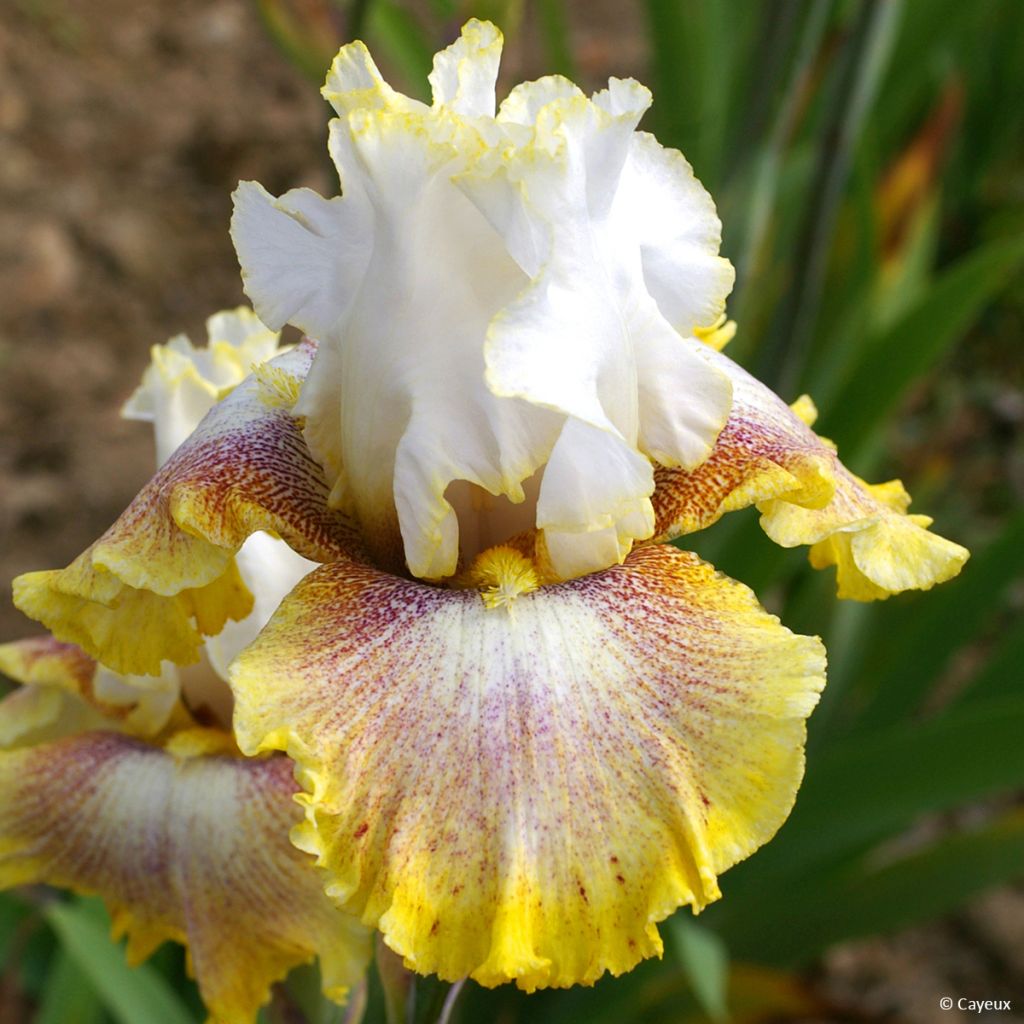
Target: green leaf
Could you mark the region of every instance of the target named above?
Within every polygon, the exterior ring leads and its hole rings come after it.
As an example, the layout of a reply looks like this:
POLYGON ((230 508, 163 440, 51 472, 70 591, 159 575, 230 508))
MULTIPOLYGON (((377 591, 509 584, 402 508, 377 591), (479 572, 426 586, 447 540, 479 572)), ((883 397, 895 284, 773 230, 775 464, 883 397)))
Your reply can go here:
POLYGON ((854 466, 875 432, 885 423, 911 385, 922 375, 929 371, 958 339, 1024 262, 1024 238, 993 241, 963 257, 943 275, 904 316, 865 347, 848 380, 823 412, 820 432, 836 441, 845 462, 854 466))
POLYGON ((835 227, 856 150, 891 55, 903 6, 902 0, 856 6, 853 26, 836 59, 836 82, 828 106, 824 130, 819 134, 817 160, 813 181, 809 189, 795 255, 795 279, 781 304, 755 364, 756 374, 778 392, 788 395, 803 376, 821 306, 835 227))
POLYGON ((1024 816, 1019 812, 975 832, 948 837, 918 852, 876 867, 868 857, 855 864, 847 863, 800 886, 768 892, 768 898, 748 907, 743 920, 735 920, 727 933, 734 953, 760 962, 793 967, 805 963, 836 943, 864 936, 889 932, 946 914, 987 888, 1024 878, 1024 816))
POLYGON ((374 44, 378 44, 401 73, 404 80, 404 89, 410 96, 429 101, 428 76, 432 68, 434 48, 415 18, 407 11, 389 0, 375 0, 366 15, 368 34, 374 44))
POLYGON ((972 679, 958 699, 966 703, 991 699, 1020 692, 1022 684, 1022 667, 1024 663, 1024 622, 1020 622, 994 648, 983 667, 972 679))
MULTIPOLYGON (((1012 697, 956 707, 941 716, 921 722, 905 722, 885 730, 836 741, 811 758, 795 809, 777 837, 751 860, 729 871, 725 906, 739 902, 766 885, 796 885, 811 866, 832 863, 897 832, 925 814, 950 809, 971 800, 1012 791, 1024 785, 1024 693, 1012 697)), ((719 915, 716 906, 706 912, 711 920, 719 915)))
POLYGON ((990 623, 1006 588, 1024 572, 1024 512, 1010 520, 997 539, 981 552, 975 554, 960 576, 925 598, 913 601, 894 630, 894 642, 887 645, 884 662, 873 667, 871 674, 877 682, 876 696, 859 724, 864 728, 893 721, 919 707, 942 669, 990 623))
POLYGON ((109 939, 105 913, 96 901, 82 901, 74 903, 52 904, 45 912, 46 918, 56 933, 63 949, 93 986, 103 1005, 120 1024, 195 1024, 191 1014, 162 976, 150 966, 128 967, 123 951, 109 939))
POLYGON ((956 709, 928 721, 903 723, 891 729, 849 739, 837 745, 812 766, 797 810, 804 854, 817 850, 827 853, 843 844, 852 844, 881 832, 899 829, 919 815, 952 807, 969 800, 1011 790, 1024 784, 1024 695, 1018 694, 1009 699, 956 709))
POLYGON ((23 901, 18 899, 14 893, 5 892, 0 895, 0 963, 8 962, 18 931, 26 917, 32 913, 32 908, 23 901))
POLYGON ((672 916, 665 925, 671 936, 676 957, 702 1009, 712 1020, 724 1020, 728 1019, 727 996, 729 969, 729 957, 724 943, 716 933, 694 921, 687 910, 672 916))
POLYGON ((717 186, 728 122, 731 81, 739 56, 738 36, 744 33, 756 12, 747 4, 727 4, 717 0, 691 0, 686 4, 673 0, 645 0, 651 53, 655 102, 651 112, 654 132, 663 144, 680 147, 688 156, 702 182, 713 189, 717 186))
POLYGON ((41 1002, 37 1011, 33 1024, 100 1024, 104 1017, 102 1005, 94 987, 67 950, 62 948, 57 954, 51 967, 41 1002))
POLYGON ((571 79, 576 79, 575 63, 573 59, 565 10, 562 0, 539 0, 538 11, 543 40, 546 64, 546 73, 563 75, 571 79))
POLYGON ((341 41, 334 24, 323 10, 313 7, 298 8, 285 0, 256 0, 256 7, 267 33, 287 58, 312 82, 320 84, 341 41))

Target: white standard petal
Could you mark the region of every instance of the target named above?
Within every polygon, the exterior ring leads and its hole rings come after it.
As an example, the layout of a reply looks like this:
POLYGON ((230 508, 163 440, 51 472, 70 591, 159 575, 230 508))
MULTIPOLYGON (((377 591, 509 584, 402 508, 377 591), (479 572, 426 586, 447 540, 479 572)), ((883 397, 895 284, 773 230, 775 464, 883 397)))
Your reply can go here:
POLYGON ((698 313, 720 310, 728 264, 717 257, 718 225, 710 202, 694 183, 674 164, 649 155, 635 130, 652 97, 636 82, 615 80, 591 100, 567 79, 554 77, 518 86, 494 114, 494 89, 502 36, 492 25, 473 20, 434 62, 430 108, 388 87, 362 43, 341 48, 323 92, 340 116, 331 124, 330 145, 344 195, 329 201, 304 191, 275 198, 251 182, 238 189, 233 229, 247 290, 262 318, 275 327, 290 321, 322 343, 294 411, 305 419, 305 440, 328 474, 332 505, 355 516, 377 564, 435 580, 464 568, 475 544, 502 542, 492 532, 500 521, 534 526, 558 576, 593 571, 620 560, 653 529, 653 462, 691 468, 707 457, 732 403, 729 380, 681 337, 702 325, 698 313), (696 270, 679 285, 696 293, 681 301, 693 317, 668 316, 646 264, 685 242, 696 270), (652 227, 647 206, 636 226, 630 223, 646 175, 656 179, 671 228, 652 227))
POLYGON ((151 361, 141 382, 121 410, 122 417, 154 423, 158 466, 162 465, 193 431, 225 390, 234 387, 248 375, 253 366, 273 357, 277 351, 280 334, 267 328, 249 308, 241 307, 216 313, 207 320, 207 345, 196 348, 183 333, 151 349, 151 361))
POLYGON ((735 274, 730 262, 718 255, 722 228, 712 199, 694 175, 691 167, 680 152, 662 147, 652 135, 638 132, 633 136, 615 199, 612 215, 616 234, 630 245, 639 245, 645 284, 665 318, 680 335, 691 336, 695 329, 712 325, 724 310, 725 300, 733 286, 735 274))
POLYGON ((353 113, 351 135, 337 122, 331 133, 347 181, 361 174, 360 187, 374 218, 374 241, 367 268, 343 329, 326 335, 296 411, 305 416, 310 447, 335 474, 335 501, 354 510, 377 557, 386 563, 396 556, 394 539, 400 531, 406 563, 414 574, 433 579, 456 572, 459 553, 457 522, 444 492, 453 481, 466 480, 489 492, 519 498, 522 482, 544 462, 560 426, 559 418, 520 403, 496 401, 484 382, 483 340, 492 315, 524 287, 526 280, 485 219, 450 180, 462 157, 444 141, 429 137, 428 128, 398 112, 353 113))
POLYGON ((241 265, 244 286, 261 319, 275 330, 290 322, 314 338, 324 338, 344 318, 364 268, 372 242, 366 219, 365 206, 354 199, 326 200, 308 189, 295 189, 276 199, 256 182, 241 182, 235 193, 231 233, 241 265))
POLYGON ((591 458, 563 457, 577 446, 581 431, 569 430, 544 474, 536 524, 544 529, 549 554, 559 575, 589 571, 622 559, 634 541, 649 537, 653 522, 649 498, 653 485, 649 463, 642 473, 636 463, 645 455, 666 465, 694 467, 707 458, 731 406, 731 382, 674 332, 646 288, 639 239, 623 234, 619 196, 624 169, 632 153, 635 126, 649 101, 649 94, 634 83, 615 81, 591 103, 557 79, 519 92, 506 116, 536 116, 536 143, 486 175, 466 176, 461 184, 508 242, 510 252, 534 278, 530 287, 491 322, 486 352, 488 384, 497 395, 519 398, 557 410, 607 434, 599 446, 592 435, 583 448, 591 458))
POLYGON ((616 435, 570 417, 566 422, 543 475, 537 509, 537 526, 542 530, 551 569, 559 578, 570 579, 622 562, 629 553, 635 540, 649 538, 654 530, 654 514, 648 495, 654 490, 652 464, 616 435))
POLYGON ((435 106, 444 105, 465 116, 495 117, 495 88, 502 46, 502 35, 493 24, 471 19, 464 27, 457 41, 435 56, 432 71, 429 77, 435 106))

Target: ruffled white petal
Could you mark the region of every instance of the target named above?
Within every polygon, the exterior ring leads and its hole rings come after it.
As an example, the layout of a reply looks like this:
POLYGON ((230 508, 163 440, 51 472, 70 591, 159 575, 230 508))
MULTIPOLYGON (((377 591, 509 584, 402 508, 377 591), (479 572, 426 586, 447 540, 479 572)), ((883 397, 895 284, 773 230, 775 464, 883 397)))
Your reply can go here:
POLYGON ((574 549, 552 565, 597 570, 620 559, 651 530, 652 460, 690 468, 706 457, 729 412, 729 379, 690 351, 680 335, 717 318, 730 269, 717 255, 719 226, 709 201, 685 164, 652 156, 635 127, 650 102, 650 92, 633 82, 614 80, 591 100, 566 79, 550 78, 516 87, 494 117, 494 90, 502 36, 492 25, 473 20, 433 64, 431 108, 390 89, 361 43, 341 49, 323 91, 340 116, 331 126, 330 143, 344 195, 329 201, 300 190, 276 199, 251 182, 237 192, 233 232, 247 290, 262 318, 275 327, 290 321, 322 342, 296 410, 305 419, 307 443, 328 472, 332 504, 355 515, 378 563, 431 579, 453 575, 469 553, 465 538, 489 532, 467 521, 472 503, 453 506, 447 494, 482 492, 516 504, 525 500, 524 482, 542 470, 534 525, 544 532, 549 554, 574 549), (691 314, 669 319, 647 277, 648 255, 662 284, 673 264, 688 285, 708 293, 679 301, 691 314), (643 197, 648 178, 656 178, 671 228, 660 223, 643 197))
POLYGON ((665 318, 680 335, 691 336, 696 329, 712 325, 721 314, 735 277, 731 263, 718 255, 722 230, 712 199, 694 175, 691 167, 679 151, 662 148, 651 134, 639 132, 634 135, 615 200, 613 215, 619 235, 639 243, 645 284, 665 318))
POLYGON ((495 89, 502 46, 502 35, 492 24, 472 19, 466 23, 458 40, 435 56, 432 71, 429 77, 435 106, 447 106, 458 113, 470 117, 495 117, 495 89))
POLYGON ((424 105, 393 90, 385 81, 365 45, 358 40, 341 48, 332 64, 321 92, 339 116, 344 117, 353 110, 387 108, 414 111, 424 111, 424 105))
POLYGON ((357 276, 368 255, 358 244, 362 237, 358 229, 356 204, 345 204, 340 200, 327 201, 309 189, 295 189, 276 199, 256 182, 241 182, 235 193, 231 232, 242 266, 243 283, 261 319, 276 330, 290 322, 313 337, 324 337, 344 315, 351 295, 344 283, 357 276))
POLYGON ((537 507, 537 526, 542 530, 552 570, 560 578, 569 579, 622 562, 636 541, 652 536, 655 520, 648 496, 654 489, 652 464, 622 440, 620 436, 569 417, 544 471, 537 507))
POLYGON ((541 111, 549 104, 564 100, 584 99, 585 95, 581 89, 568 79, 558 75, 550 75, 537 80, 518 84, 510 92, 500 106, 497 118, 501 122, 517 124, 532 129, 536 122, 541 111))
POLYGON ((488 382, 493 392, 550 407, 610 435, 601 458, 551 458, 542 484, 537 526, 542 527, 555 572, 563 576, 574 563, 577 575, 622 560, 634 541, 649 537, 654 522, 648 498, 654 486, 650 466, 640 473, 635 461, 644 454, 667 465, 695 466, 708 456, 732 404, 729 379, 685 345, 659 311, 644 285, 638 243, 629 237, 616 210, 618 183, 631 150, 634 127, 649 102, 649 94, 634 83, 616 81, 592 103, 555 80, 545 87, 525 91, 512 107, 521 116, 535 112, 537 142, 481 180, 468 177, 462 185, 500 229, 510 231, 510 252, 530 260, 523 268, 532 273, 538 246, 547 243, 531 287, 492 321, 486 348, 488 382), (635 455, 633 461, 623 457, 622 446, 635 455), (557 527, 549 511, 559 506, 557 527))
POLYGON ((145 372, 142 381, 122 408, 122 417, 154 423, 158 466, 162 465, 185 440, 225 390, 234 387, 248 375, 253 365, 269 360, 278 350, 279 335, 265 326, 250 309, 240 307, 212 315, 207 322, 207 346, 196 348, 184 334, 176 336, 163 345, 154 345, 151 350, 151 363, 145 372))

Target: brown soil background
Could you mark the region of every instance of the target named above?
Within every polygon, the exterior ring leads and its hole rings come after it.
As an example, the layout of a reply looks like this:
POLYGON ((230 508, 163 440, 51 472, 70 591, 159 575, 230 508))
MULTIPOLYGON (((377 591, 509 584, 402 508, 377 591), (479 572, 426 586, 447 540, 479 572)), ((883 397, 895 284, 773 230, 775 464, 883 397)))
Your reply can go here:
MULTIPOLYGON (((152 472, 151 440, 147 426, 121 420, 117 412, 148 362, 148 347, 182 330, 201 343, 206 315, 244 301, 237 266, 227 231, 231 192, 240 178, 256 178, 275 193, 304 184, 330 194, 335 183, 324 153, 326 109, 312 86, 281 57, 246 0, 13 0, 7 0, 0 19, 0 581, 32 569, 65 565, 110 524, 152 472)), ((1016 891, 1000 890, 953 919, 896 937, 839 948, 808 983, 819 994, 845 1008, 842 1019, 950 1023, 987 1018, 938 1010, 941 995, 1024 1000, 1024 900, 1016 891)), ((631 6, 578 4, 573 47, 588 82, 642 68, 644 48, 631 6)), ((507 55, 505 72, 512 80, 541 72, 528 31, 507 55)), ((6 593, 0 601, 0 639, 39 631, 15 610, 6 593)), ((1019 1015, 995 1014, 986 1019, 1007 1023, 1019 1015)))

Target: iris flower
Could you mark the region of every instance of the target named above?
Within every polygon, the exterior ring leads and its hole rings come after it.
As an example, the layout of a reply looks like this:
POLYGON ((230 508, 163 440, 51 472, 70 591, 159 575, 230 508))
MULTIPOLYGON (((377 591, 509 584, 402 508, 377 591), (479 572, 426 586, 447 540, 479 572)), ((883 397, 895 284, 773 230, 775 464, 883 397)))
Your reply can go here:
POLYGON ((126 412, 155 421, 162 468, 111 528, 66 569, 26 574, 15 582, 15 603, 53 634, 4 648, 3 670, 26 685, 8 698, 0 805, 0 883, 43 881, 105 895, 137 958, 165 937, 187 942, 203 995, 216 1020, 249 1021, 271 982, 292 964, 319 954, 331 996, 359 975, 371 929, 415 971, 527 989, 590 983, 662 952, 657 924, 683 904, 697 911, 720 896, 718 876, 771 838, 789 814, 803 773, 805 724, 825 681, 821 640, 792 634, 743 587, 669 541, 709 526, 725 513, 756 504, 768 537, 785 547, 808 545, 813 566, 835 566, 840 596, 869 601, 954 577, 968 553, 929 531, 898 481, 871 486, 844 469, 831 443, 815 434, 809 398, 789 406, 720 352, 735 327, 723 315, 732 280, 713 203, 682 156, 636 128, 652 97, 639 83, 614 79, 591 98, 561 77, 518 85, 494 112, 501 33, 476 20, 434 62, 429 107, 389 88, 361 42, 342 47, 322 91, 336 111, 329 138, 343 193, 328 200, 304 188, 275 197, 251 181, 237 189, 232 233, 254 310, 214 317, 206 350, 178 340, 160 348, 126 412), (298 346, 278 352, 276 331, 290 323, 304 332, 298 346))
MULTIPOLYGON (((288 842, 288 831, 301 819, 292 767, 285 757, 242 759, 232 737, 226 669, 233 656, 251 642, 285 594, 314 566, 278 539, 258 532, 247 539, 235 558, 238 584, 252 594, 252 611, 205 640, 193 665, 164 660, 149 674, 132 674, 103 666, 76 644, 41 636, 0 646, 0 671, 23 684, 0 704, 0 883, 10 885, 41 880, 104 896, 112 912, 115 935, 128 934, 128 959, 138 963, 167 939, 188 944, 189 964, 214 1021, 250 1022, 267 997, 269 985, 295 965, 319 955, 327 993, 339 999, 361 977, 370 956, 370 931, 332 904, 303 855, 288 842)), ((158 463, 164 464, 218 400, 278 350, 278 334, 267 329, 249 309, 211 316, 208 345, 196 350, 183 335, 155 348, 142 383, 122 410, 124 416, 153 422, 158 463)), ((60 635, 73 636, 93 622, 86 604, 60 635)))

